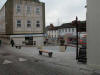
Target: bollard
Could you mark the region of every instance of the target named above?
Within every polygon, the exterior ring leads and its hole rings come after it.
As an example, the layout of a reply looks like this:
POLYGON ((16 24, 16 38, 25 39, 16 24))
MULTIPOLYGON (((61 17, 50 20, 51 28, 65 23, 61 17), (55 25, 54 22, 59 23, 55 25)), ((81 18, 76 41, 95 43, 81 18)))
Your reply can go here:
POLYGON ((1 45, 1 39, 0 41, 0 47, 1 45))

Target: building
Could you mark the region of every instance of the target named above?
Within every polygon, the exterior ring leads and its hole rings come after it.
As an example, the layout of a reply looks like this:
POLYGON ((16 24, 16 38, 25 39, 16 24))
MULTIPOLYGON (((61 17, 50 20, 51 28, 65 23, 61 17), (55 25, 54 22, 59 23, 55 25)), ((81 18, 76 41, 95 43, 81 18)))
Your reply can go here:
POLYGON ((67 34, 76 35, 76 30, 75 26, 72 26, 71 23, 65 23, 60 26, 55 26, 52 24, 49 25, 51 26, 47 26, 46 29, 47 34, 48 38, 56 38, 56 40, 59 36, 63 36, 67 34))
POLYGON ((45 26, 45 4, 41 2, 38 0, 7 0, 7 1, 1 9, 0 12, 0 35, 1 35, 0 37, 4 38, 4 36, 6 40, 6 38, 9 39, 13 39, 15 43, 16 44, 25 45, 23 44, 28 45, 34 45, 36 46, 43 45, 44 40, 45 26))
POLYGON ((52 39, 57 39, 59 34, 58 31, 59 26, 54 27, 53 23, 52 25, 51 23, 50 26, 47 26, 46 29, 47 38, 52 39))
POLYGON ((100 6, 100 0, 87 0, 87 26, 88 40, 88 44, 87 48, 88 46, 87 51, 87 64, 91 67, 95 69, 99 69, 99 73, 100 71, 100 58, 99 60, 100 56, 100 32, 99 34, 100 30, 100 10, 96 8, 99 8, 100 6))
POLYGON ((59 36, 70 35, 76 35, 76 27, 71 25, 73 24, 71 23, 65 23, 61 25, 58 30, 59 34, 59 36))

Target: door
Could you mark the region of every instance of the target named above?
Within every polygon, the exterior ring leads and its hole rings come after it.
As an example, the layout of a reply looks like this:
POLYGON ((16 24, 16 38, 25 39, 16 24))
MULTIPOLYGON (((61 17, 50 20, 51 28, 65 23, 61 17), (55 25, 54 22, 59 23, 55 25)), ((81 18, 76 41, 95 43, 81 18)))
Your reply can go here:
POLYGON ((26 45, 33 45, 33 37, 25 37, 26 45))

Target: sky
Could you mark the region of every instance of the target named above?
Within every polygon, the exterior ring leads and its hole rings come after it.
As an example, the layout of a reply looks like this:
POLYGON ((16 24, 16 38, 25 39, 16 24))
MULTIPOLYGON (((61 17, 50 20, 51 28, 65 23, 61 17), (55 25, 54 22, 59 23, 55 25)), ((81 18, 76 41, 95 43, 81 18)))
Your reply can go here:
MULTIPOLYGON (((82 20, 86 20, 86 7, 85 9, 86 4, 86 0, 40 0, 40 1, 45 3, 45 9, 46 15, 45 13, 46 21, 46 26, 50 25, 50 23, 55 24, 53 25, 58 26, 64 23, 73 22, 71 21, 75 20, 76 16, 77 16, 79 20, 84 21, 82 20)), ((3 4, 4 4, 6 0, 0 0, 0 6, 1 8, 3 4)))

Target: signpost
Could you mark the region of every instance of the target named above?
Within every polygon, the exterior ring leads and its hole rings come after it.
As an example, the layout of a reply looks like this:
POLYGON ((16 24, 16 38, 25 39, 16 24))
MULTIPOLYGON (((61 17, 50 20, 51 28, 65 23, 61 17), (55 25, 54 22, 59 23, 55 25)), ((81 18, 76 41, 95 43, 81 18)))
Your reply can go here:
POLYGON ((76 51, 76 60, 77 60, 79 55, 78 44, 78 19, 77 16, 75 21, 76 29, 76 35, 77 43, 76 46, 77 44, 76 51))

